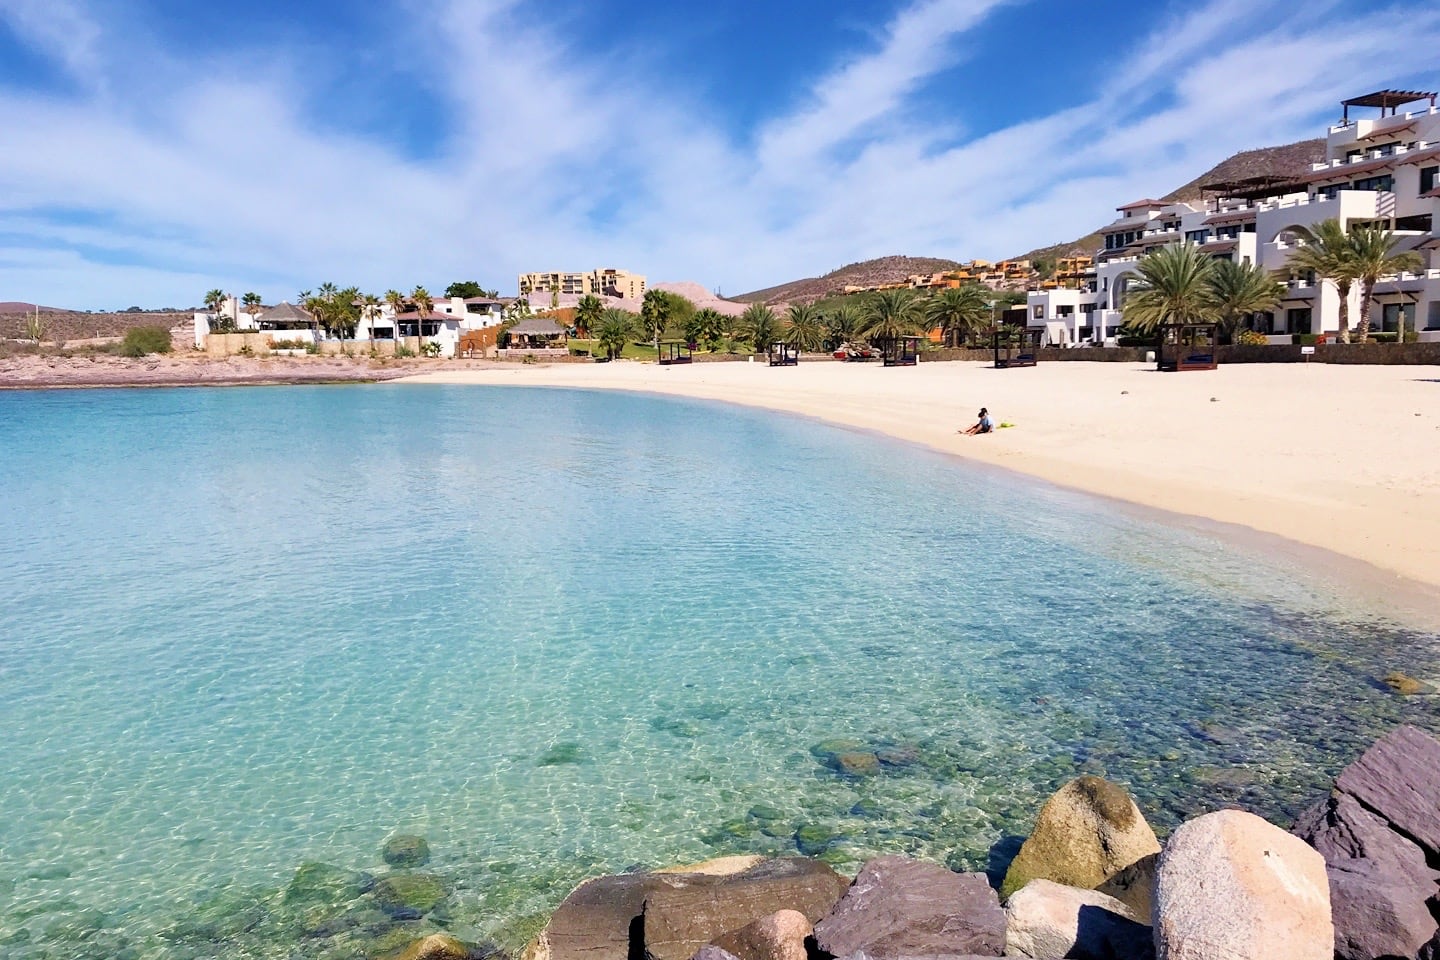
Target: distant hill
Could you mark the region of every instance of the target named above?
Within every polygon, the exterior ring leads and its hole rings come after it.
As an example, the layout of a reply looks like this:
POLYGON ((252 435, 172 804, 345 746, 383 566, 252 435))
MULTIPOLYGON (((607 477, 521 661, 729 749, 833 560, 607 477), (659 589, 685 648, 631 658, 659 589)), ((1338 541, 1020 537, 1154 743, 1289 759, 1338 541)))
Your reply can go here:
MULTIPOLYGON (((1260 176, 1298 177, 1309 170, 1311 163, 1323 161, 1325 154, 1325 139, 1317 138, 1279 146, 1256 149, 1237 153, 1186 184, 1159 198, 1168 202, 1197 202, 1203 198, 1201 188, 1204 184, 1260 176)), ((1075 240, 1035 249, 1020 255, 1015 259, 1047 259, 1075 255, 1091 255, 1104 244, 1103 238, 1098 230, 1075 240)), ((1137 198, 1127 197, 1123 203, 1137 198)))
MULTIPOLYGON (((104 312, 98 313, 71 311, 41 306, 39 311, 46 341, 60 341, 120 337, 129 329, 139 326, 161 326, 173 329, 193 322, 193 313, 173 311, 104 312)), ((34 304, 8 301, 0 303, 0 340, 9 338, 24 339, 26 321, 34 314, 34 304)))
POLYGON ((945 259, 899 256, 895 255, 845 265, 820 277, 797 280, 734 297, 736 301, 771 305, 782 303, 810 303, 840 293, 846 285, 866 286, 903 281, 910 275, 955 270, 960 264, 956 261, 945 259))

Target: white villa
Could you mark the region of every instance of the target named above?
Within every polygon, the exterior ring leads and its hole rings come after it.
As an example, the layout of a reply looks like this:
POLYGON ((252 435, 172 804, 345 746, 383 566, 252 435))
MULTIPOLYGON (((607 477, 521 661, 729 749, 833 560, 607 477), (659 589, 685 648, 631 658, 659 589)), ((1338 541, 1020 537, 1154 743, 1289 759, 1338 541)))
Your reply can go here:
MULTIPOLYGON (((503 321, 504 301, 495 299, 450 297, 436 299, 428 315, 424 317, 414 310, 398 314, 386 303, 374 317, 362 316, 353 335, 359 350, 371 341, 389 341, 409 337, 439 344, 440 357, 456 356, 462 332, 497 326, 503 321)), ((287 302, 250 312, 240 307, 234 297, 229 297, 216 312, 196 312, 195 317, 195 346, 202 350, 216 317, 231 317, 238 333, 273 332, 273 339, 312 344, 325 338, 311 314, 287 302)))
MULTIPOLYGON (((1191 243, 1217 258, 1256 263, 1286 279, 1286 295, 1278 311, 1253 317, 1249 325, 1275 343, 1290 343, 1295 334, 1331 334, 1338 330, 1339 298, 1334 286, 1287 270, 1289 255, 1302 241, 1295 229, 1336 217, 1344 227, 1357 222, 1380 224, 1401 237, 1397 250, 1413 250, 1421 254, 1426 269, 1381 280, 1374 289, 1373 329, 1396 331, 1401 320, 1423 340, 1440 341, 1440 180, 1440 118, 1436 93, 1386 90, 1343 101, 1343 120, 1327 129, 1326 159, 1298 178, 1261 177, 1204 185, 1205 201, 1195 204, 1142 200, 1118 208, 1120 217, 1103 229, 1104 247, 1096 254, 1094 272, 1080 288, 1029 292, 1027 303, 1029 327, 1045 329, 1048 342, 1056 344, 1102 344, 1112 339, 1122 320, 1121 309, 1139 257, 1168 244, 1191 243), (1379 116, 1362 119, 1349 118, 1351 107, 1379 109, 1379 116), (1416 105, 1420 108, 1402 113, 1399 108, 1416 105)), ((1351 323, 1359 316, 1359 284, 1351 293, 1351 323)))

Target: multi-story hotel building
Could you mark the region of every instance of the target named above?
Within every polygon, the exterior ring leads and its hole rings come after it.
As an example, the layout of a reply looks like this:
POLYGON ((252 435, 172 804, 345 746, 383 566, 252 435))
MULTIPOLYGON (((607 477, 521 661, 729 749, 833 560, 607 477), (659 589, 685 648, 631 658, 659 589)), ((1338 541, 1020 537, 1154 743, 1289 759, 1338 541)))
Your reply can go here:
POLYGON ((643 298, 646 288, 646 277, 613 268, 599 268, 587 273, 553 272, 519 273, 517 284, 519 296, 526 297, 549 293, 605 296, 635 299, 643 298))
MULTIPOLYGON (((1204 185, 1205 201, 1177 203, 1146 199, 1118 207, 1119 217, 1102 230, 1105 245, 1095 253, 1093 269, 1076 288, 1034 291, 1028 295, 1029 326, 1046 328, 1051 342, 1104 343, 1121 325, 1123 305, 1140 257, 1168 244, 1189 243, 1217 258, 1260 264, 1286 282, 1284 299, 1278 310, 1251 318, 1248 325, 1276 343, 1289 343, 1295 334, 1332 334, 1338 330, 1339 296, 1334 285, 1288 269, 1289 257, 1304 240, 1297 228, 1308 228, 1332 217, 1345 226, 1376 223, 1399 236, 1396 251, 1415 250, 1425 263, 1420 272, 1385 278, 1374 287, 1372 329, 1396 331, 1402 321, 1423 340, 1440 340, 1440 135, 1440 116, 1435 93, 1387 90, 1344 101, 1342 119, 1326 131, 1326 159, 1299 177, 1261 177, 1204 185), (1351 108, 1378 109, 1378 117, 1350 118, 1351 108)), ((1351 324, 1359 317, 1359 284, 1351 291, 1351 324)))

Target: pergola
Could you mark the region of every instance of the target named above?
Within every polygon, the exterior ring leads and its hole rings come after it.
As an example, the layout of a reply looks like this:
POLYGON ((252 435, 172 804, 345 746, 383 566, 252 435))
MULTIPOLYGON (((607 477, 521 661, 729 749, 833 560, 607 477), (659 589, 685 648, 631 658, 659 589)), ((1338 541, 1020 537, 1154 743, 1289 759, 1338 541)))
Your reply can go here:
POLYGON ((1179 372, 1217 369, 1216 354, 1218 324, 1211 322, 1166 323, 1159 327, 1156 353, 1157 371, 1179 372), (1173 347, 1174 355, 1167 358, 1166 346, 1173 347))
POLYGON ((769 366, 797 366, 799 359, 799 347, 781 342, 774 342, 769 349, 769 366))
POLYGON ((1037 365, 1039 352, 1045 332, 1043 328, 1035 328, 1016 326, 998 326, 991 329, 991 336, 995 370, 1022 367, 1032 367, 1037 365))
POLYGON ((1436 107, 1437 92, 1405 91, 1387 89, 1342 101, 1343 116, 1342 123, 1348 125, 1349 108, 1353 106, 1362 107, 1379 108, 1381 117, 1396 115, 1399 107, 1428 99, 1430 107, 1436 107))
POLYGON ((1267 174, 1205 183, 1199 186, 1203 197, 1217 201, 1224 199, 1239 199, 1249 201, 1261 200, 1306 191, 1305 183, 1293 176, 1267 174))
POLYGON ((915 366, 918 362, 919 345, 921 338, 917 336, 902 336, 886 339, 881 343, 883 362, 884 367, 903 366, 915 366))
POLYGON ((693 351, 689 343, 682 341, 660 341, 657 357, 659 365, 666 365, 689 364, 693 362, 693 351))

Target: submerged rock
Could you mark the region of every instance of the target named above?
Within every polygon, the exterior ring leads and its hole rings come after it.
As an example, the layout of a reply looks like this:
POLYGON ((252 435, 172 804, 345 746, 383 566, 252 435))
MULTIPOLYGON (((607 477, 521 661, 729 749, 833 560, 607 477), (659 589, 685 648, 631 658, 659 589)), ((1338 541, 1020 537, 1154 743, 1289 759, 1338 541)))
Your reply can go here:
POLYGON ((324 905, 343 903, 360 896, 370 886, 370 878, 366 874, 315 861, 307 861, 298 868, 283 896, 283 901, 287 906, 324 905))
POLYGON ((429 862, 431 854, 426 840, 421 836, 402 834, 398 834, 386 839, 382 849, 382 857, 387 864, 398 867, 409 868, 421 866, 429 862))
POLYGON ((1155 835, 1129 794, 1122 788, 1098 777, 1083 776, 1065 785, 1044 804, 1037 818, 1035 827, 1008 868, 1000 893, 1006 898, 1036 878, 1091 890, 1138 860, 1161 850, 1155 835))
POLYGON ((536 762, 540 767, 582 763, 584 759, 583 751, 578 743, 570 742, 562 742, 553 745, 544 752, 536 762))
POLYGON ((466 943, 454 937, 444 934, 434 934, 417 941, 386 960, 480 960, 489 955, 476 945, 466 943))
POLYGON ((1428 685, 1399 671, 1392 671, 1383 678, 1385 683, 1396 692, 1405 696, 1411 696, 1423 693, 1432 692, 1428 685))
POLYGON ((876 775, 880 773, 880 761, 876 754, 871 752, 858 751, 835 754, 833 761, 833 767, 839 772, 850 777, 867 777, 876 775))
POLYGON ((807 856, 815 856, 823 853, 832 843, 843 838, 844 834, 830 827, 818 824, 811 824, 800 827, 795 833, 794 837, 797 850, 807 856))
POLYGON ((381 878, 374 886, 373 894, 376 902, 386 913, 398 919, 417 919, 433 910, 449 893, 441 878, 431 874, 417 873, 394 873, 381 878))

